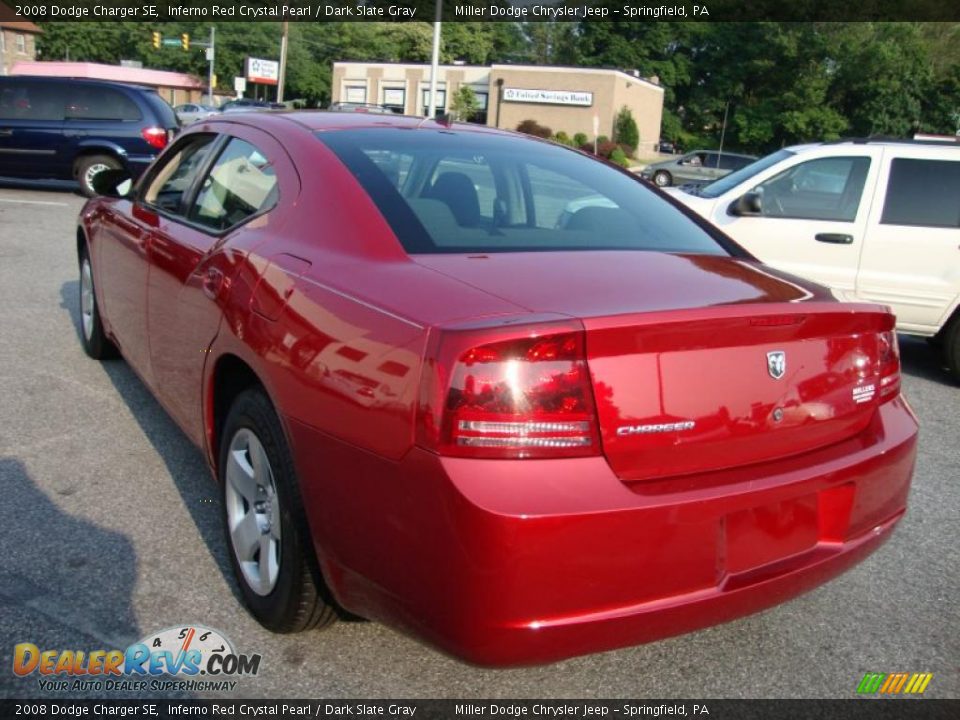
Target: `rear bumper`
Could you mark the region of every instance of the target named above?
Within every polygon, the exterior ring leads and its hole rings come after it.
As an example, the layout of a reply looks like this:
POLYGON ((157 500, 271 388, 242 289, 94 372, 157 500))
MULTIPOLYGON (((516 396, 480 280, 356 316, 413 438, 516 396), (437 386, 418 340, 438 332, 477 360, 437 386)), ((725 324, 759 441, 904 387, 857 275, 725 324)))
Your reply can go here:
POLYGON ((806 455, 723 472, 629 485, 618 480, 603 458, 536 461, 500 461, 441 458, 418 449, 394 466, 321 438, 306 426, 290 423, 308 513, 324 572, 337 598, 349 609, 420 635, 456 656, 483 665, 531 664, 646 642, 735 618, 779 603, 823 583, 863 559, 885 541, 904 512, 914 464, 917 424, 904 400, 883 404, 867 431, 847 441, 806 455), (326 467, 323 479, 302 468, 326 467))

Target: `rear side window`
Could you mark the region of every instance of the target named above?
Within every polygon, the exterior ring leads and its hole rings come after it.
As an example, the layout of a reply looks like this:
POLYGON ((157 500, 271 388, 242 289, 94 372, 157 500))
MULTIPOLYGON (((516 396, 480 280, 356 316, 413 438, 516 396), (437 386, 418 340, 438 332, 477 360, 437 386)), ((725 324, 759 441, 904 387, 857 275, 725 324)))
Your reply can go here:
POLYGON ((719 168, 725 170, 740 170, 754 161, 750 158, 746 158, 737 156, 724 155, 720 156, 719 168))
POLYGON ((739 254, 736 246, 728 246, 634 177, 568 149, 524 139, 456 130, 371 128, 317 133, 318 138, 336 154, 356 178, 379 209, 408 253, 443 253, 629 249, 718 255, 739 254))
POLYGON ((709 168, 716 168, 721 167, 720 163, 721 157, 718 153, 714 153, 706 153, 703 158, 703 166, 709 168))
POLYGON ((57 90, 57 85, 52 83, 18 82, 0 83, 0 119, 9 120, 57 121, 64 119, 64 98, 57 90))
POLYGON ((203 180, 189 215, 190 220, 217 231, 225 230, 275 205, 277 200, 277 178, 272 164, 261 151, 248 142, 233 137, 227 145, 203 180))
POLYGON ((897 158, 892 161, 881 223, 891 225, 960 228, 960 161, 950 161, 897 158))
POLYGON ((119 91, 104 87, 80 86, 72 86, 66 96, 66 119, 114 121, 137 121, 142 119, 142 114, 134 101, 119 91))

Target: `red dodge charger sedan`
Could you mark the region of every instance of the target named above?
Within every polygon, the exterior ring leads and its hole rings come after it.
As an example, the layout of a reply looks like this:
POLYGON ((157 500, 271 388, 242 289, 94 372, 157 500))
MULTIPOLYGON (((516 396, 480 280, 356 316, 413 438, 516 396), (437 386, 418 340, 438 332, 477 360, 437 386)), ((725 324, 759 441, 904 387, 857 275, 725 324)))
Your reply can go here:
POLYGON ((204 454, 222 490, 224 524, 238 585, 252 615, 273 632, 291 632, 327 624, 342 608, 417 635, 470 662, 492 665, 528 664, 649 641, 727 620, 782 602, 843 572, 883 544, 904 512, 915 459, 917 420, 902 395, 893 315, 881 305, 838 303, 822 288, 765 267, 733 242, 630 174, 558 145, 491 129, 389 116, 333 113, 230 115, 198 122, 179 137, 126 194, 117 173, 102 173, 100 189, 113 195, 88 202, 77 231, 83 345, 94 359, 119 351, 204 454))

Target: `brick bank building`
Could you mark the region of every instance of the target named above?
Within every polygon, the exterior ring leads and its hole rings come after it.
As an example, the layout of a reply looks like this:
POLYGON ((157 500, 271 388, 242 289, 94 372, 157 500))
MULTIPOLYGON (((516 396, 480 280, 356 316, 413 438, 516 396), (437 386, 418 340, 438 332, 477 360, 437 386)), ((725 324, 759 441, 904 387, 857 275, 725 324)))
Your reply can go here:
MULTIPOLYGON (((639 152, 652 151, 659 140, 664 93, 656 78, 644 78, 635 73, 604 69, 519 65, 470 66, 454 64, 439 66, 436 105, 440 114, 448 110, 454 94, 464 85, 471 87, 479 100, 480 111, 470 120, 493 127, 515 129, 520 122, 531 119, 552 129, 554 133, 564 131, 571 137, 578 132, 594 138, 594 118, 598 120, 599 134, 612 137, 614 118, 622 106, 631 110, 640 132, 639 152)), ((332 102, 369 103, 383 105, 403 114, 426 116, 430 83, 430 66, 425 64, 338 62, 333 65, 332 102)))

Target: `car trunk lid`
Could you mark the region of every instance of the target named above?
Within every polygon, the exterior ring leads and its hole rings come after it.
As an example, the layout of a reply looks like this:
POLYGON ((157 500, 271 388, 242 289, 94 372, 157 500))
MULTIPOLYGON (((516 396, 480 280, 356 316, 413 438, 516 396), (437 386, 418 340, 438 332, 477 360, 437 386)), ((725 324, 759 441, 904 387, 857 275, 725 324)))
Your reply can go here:
POLYGON ((850 437, 865 429, 880 399, 880 332, 891 328, 892 318, 881 306, 810 302, 684 310, 585 319, 587 356, 597 405, 603 451, 616 474, 626 482, 724 469, 806 452, 850 437))

